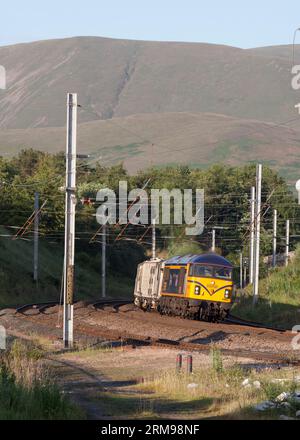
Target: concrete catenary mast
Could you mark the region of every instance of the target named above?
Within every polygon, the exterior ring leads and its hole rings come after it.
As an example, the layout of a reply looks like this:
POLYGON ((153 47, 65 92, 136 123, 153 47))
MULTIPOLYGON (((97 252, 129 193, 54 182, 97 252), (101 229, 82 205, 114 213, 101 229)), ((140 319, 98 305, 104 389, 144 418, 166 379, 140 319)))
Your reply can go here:
POLYGON ((70 92, 67 96, 67 128, 66 151, 66 176, 65 199, 65 238, 64 261, 64 315, 63 334, 64 346, 70 349, 73 345, 73 334, 74 292, 74 263, 75 241, 75 217, 76 197, 75 193, 76 187, 76 153, 77 131, 77 94, 70 92))

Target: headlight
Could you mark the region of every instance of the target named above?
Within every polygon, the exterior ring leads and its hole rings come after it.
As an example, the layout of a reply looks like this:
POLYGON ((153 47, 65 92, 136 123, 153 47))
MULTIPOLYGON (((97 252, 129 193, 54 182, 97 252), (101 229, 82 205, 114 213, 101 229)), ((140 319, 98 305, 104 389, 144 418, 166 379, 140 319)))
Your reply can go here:
POLYGON ((224 297, 227 299, 229 299, 231 295, 231 291, 227 289, 226 288, 224 297))
POLYGON ((195 295, 200 295, 200 286, 196 286, 195 289, 195 295))

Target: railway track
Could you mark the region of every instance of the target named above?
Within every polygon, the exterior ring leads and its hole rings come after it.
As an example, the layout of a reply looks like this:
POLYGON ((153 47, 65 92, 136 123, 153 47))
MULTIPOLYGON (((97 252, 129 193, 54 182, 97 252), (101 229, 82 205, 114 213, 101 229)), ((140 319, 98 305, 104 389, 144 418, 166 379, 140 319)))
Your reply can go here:
MULTIPOLYGON (((135 315, 128 316, 126 320, 127 325, 114 329, 104 326, 100 318, 99 325, 90 325, 89 320, 93 315, 96 320, 97 311, 105 311, 105 307, 112 307, 116 312, 121 313, 120 307, 127 305, 132 304, 132 301, 123 299, 102 299, 96 302, 82 303, 76 303, 76 309, 82 308, 84 315, 74 324, 77 334, 94 340, 111 341, 116 342, 116 347, 120 345, 125 345, 133 347, 143 346, 152 347, 162 347, 182 351, 209 353, 214 340, 212 339, 211 343, 206 342, 202 343, 191 341, 180 340, 176 335, 173 339, 169 339, 166 333, 167 338, 161 337, 146 336, 134 331, 136 324, 138 329, 139 322, 146 322, 139 315, 137 321, 135 315), (92 310, 94 314, 90 315, 92 310)), ((248 358, 260 361, 266 361, 280 365, 287 364, 300 365, 300 358, 292 355, 288 352, 271 350, 266 351, 242 347, 238 349, 234 347, 221 347, 220 350, 224 355, 248 358)), ((14 313, 23 315, 36 322, 51 327, 52 317, 49 315, 56 315, 57 309, 49 313, 45 313, 47 309, 61 304, 57 301, 51 301, 49 302, 27 304, 17 308, 14 313), (42 314, 47 315, 47 319, 45 322, 42 314), (37 313, 30 313, 33 309, 37 313)), ((274 331, 274 338, 276 338, 276 334, 281 333, 280 338, 286 339, 286 334, 288 337, 288 331, 284 329, 280 329, 266 326, 257 322, 249 321, 230 315, 225 322, 218 324, 212 324, 216 327, 215 331, 225 331, 223 326, 228 327, 230 334, 232 325, 235 334, 244 332, 238 328, 241 326, 247 329, 256 328, 264 330, 274 331), (237 326, 237 332, 234 326, 237 326)), ((176 327, 176 322, 169 322, 163 319, 161 323, 158 315, 153 322, 164 329, 170 326, 170 330, 173 335, 173 329, 181 325, 179 323, 176 327)), ((195 321, 191 321, 191 327, 198 331, 198 327, 195 321)), ((189 328, 187 320, 179 320, 184 321, 184 328, 189 328)), ((272 336, 272 332, 267 333, 272 336)))
POLYGON ((35 303, 27 304, 16 308, 15 313, 20 314, 26 315, 26 312, 30 310, 36 310, 38 314, 39 313, 44 313, 47 308, 57 306, 55 305, 60 305, 62 304, 58 301, 49 301, 51 302, 35 303))
MULTIPOLYGON (((109 330, 100 330, 84 325, 86 324, 80 324, 77 328, 83 333, 95 337, 101 336, 104 340, 109 340, 111 344, 117 343, 115 347, 120 347, 129 346, 133 348, 140 347, 156 347, 172 349, 179 351, 183 351, 203 353, 209 354, 211 349, 211 344, 201 344, 194 342, 188 342, 163 338, 156 338, 139 336, 135 334, 131 334, 127 331, 109 330)), ((265 351, 241 349, 233 349, 219 348, 223 355, 252 359, 259 361, 267 361, 276 365, 300 365, 300 358, 291 355, 283 352, 271 351, 265 351)))
MULTIPOLYGON (((225 323, 233 325, 239 325, 249 327, 275 331, 280 333, 284 333, 289 330, 286 329, 270 326, 260 323, 253 321, 247 320, 237 317, 233 315, 229 315, 221 324, 225 323)), ((104 298, 98 301, 85 304, 91 307, 95 310, 103 310, 105 307, 110 306, 117 311, 122 306, 132 304, 132 300, 120 299, 116 299, 104 298)), ((37 313, 43 314, 49 308, 53 307, 57 305, 63 305, 58 301, 48 301, 50 302, 32 303, 23 305, 16 308, 16 313, 19 313, 25 315, 27 311, 36 309, 37 313)))
POLYGON ((119 307, 125 305, 132 304, 132 300, 116 299, 103 299, 96 302, 92 303, 92 307, 96 310, 102 309, 107 306, 111 306, 112 307, 117 311, 119 307))
MULTIPOLYGON (((58 301, 48 301, 50 302, 31 303, 20 306, 16 308, 15 312, 21 314, 26 315, 28 311, 32 310, 37 311, 37 314, 44 314, 47 309, 58 305, 62 306, 63 304, 58 301)), ((115 299, 103 299, 93 303, 86 303, 86 305, 90 305, 96 310, 102 309, 107 306, 111 306, 117 310, 120 306, 130 304, 133 302, 129 300, 115 299)), ((78 302, 73 303, 76 305, 78 302)))
POLYGON ((260 329, 270 330, 282 333, 288 332, 289 330, 281 328, 270 326, 260 323, 253 321, 247 320, 237 317, 233 315, 229 315, 224 321, 226 323, 256 328, 262 328, 260 329))
MULTIPOLYGON (((230 314, 221 324, 225 323, 233 325, 237 325, 261 329, 266 330, 271 330, 276 332, 283 333, 289 331, 286 329, 270 326, 260 323, 253 321, 243 319, 230 314)), ((116 299, 104 298, 98 301, 85 304, 91 307, 95 310, 103 310, 105 307, 110 306, 117 311, 122 306, 126 305, 133 304, 131 300, 121 299, 116 299)), ((26 312, 32 309, 37 311, 37 313, 43 314, 47 309, 59 305, 63 305, 58 301, 51 301, 47 302, 35 303, 26 304, 16 308, 16 312, 21 314, 26 315, 26 312)))

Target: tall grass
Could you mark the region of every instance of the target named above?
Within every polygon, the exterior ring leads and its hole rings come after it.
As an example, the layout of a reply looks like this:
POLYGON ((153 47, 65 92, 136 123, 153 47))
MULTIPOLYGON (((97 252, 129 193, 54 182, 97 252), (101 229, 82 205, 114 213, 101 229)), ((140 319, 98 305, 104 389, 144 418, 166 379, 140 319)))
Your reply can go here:
POLYGON ((210 352, 211 359, 212 365, 213 370, 218 373, 222 373, 223 371, 223 361, 221 351, 217 347, 213 347, 210 352))
POLYGON ((269 324, 276 325, 282 327, 290 328, 300 323, 300 247, 297 247, 295 258, 288 267, 282 267, 271 270, 265 278, 260 281, 259 286, 259 300, 257 305, 253 308, 252 299, 252 289, 250 285, 246 290, 245 294, 241 299, 240 303, 234 306, 234 313, 244 318, 260 321, 269 324))
POLYGON ((35 347, 21 342, 15 341, 9 351, 1 356, 0 361, 0 420, 41 420, 62 419, 60 420, 82 418, 83 416, 80 410, 72 404, 66 398, 59 390, 51 377, 50 370, 47 368, 41 352, 35 347))

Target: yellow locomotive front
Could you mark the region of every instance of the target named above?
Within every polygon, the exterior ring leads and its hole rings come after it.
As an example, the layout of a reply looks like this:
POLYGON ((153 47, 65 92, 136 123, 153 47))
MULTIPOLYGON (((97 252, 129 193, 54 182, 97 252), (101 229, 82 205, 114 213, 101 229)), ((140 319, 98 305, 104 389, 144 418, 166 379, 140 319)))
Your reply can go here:
POLYGON ((164 269, 159 306, 159 310, 161 314, 177 315, 188 318, 215 321, 220 321, 226 317, 233 302, 234 286, 232 275, 233 267, 229 261, 222 257, 215 254, 205 254, 203 255, 190 255, 183 257, 176 257, 166 261, 164 269))

